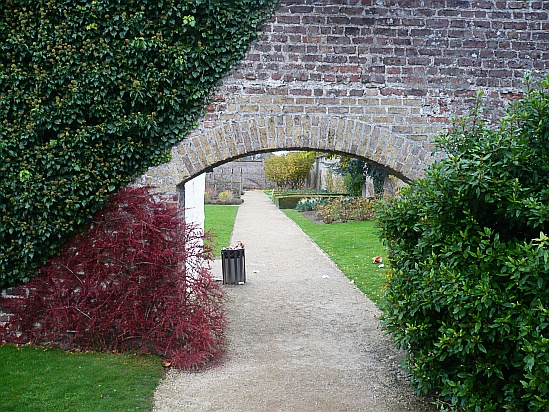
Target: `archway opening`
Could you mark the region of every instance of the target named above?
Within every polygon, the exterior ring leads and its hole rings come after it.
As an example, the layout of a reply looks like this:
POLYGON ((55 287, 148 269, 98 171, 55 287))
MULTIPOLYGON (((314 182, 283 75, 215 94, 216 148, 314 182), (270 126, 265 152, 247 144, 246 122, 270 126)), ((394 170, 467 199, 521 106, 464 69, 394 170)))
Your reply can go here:
POLYGON ((374 197, 386 193, 391 196, 396 194, 397 187, 406 184, 410 179, 394 169, 373 160, 342 151, 320 151, 313 147, 258 150, 231 157, 215 163, 194 175, 184 179, 177 186, 179 206, 184 209, 188 219, 202 226, 204 217, 203 203, 239 204, 240 196, 247 190, 289 189, 278 184, 273 176, 269 176, 265 169, 265 160, 280 154, 302 153, 306 152, 315 154, 306 178, 302 180, 301 187, 292 187, 302 191, 306 195, 306 190, 352 196, 374 197))

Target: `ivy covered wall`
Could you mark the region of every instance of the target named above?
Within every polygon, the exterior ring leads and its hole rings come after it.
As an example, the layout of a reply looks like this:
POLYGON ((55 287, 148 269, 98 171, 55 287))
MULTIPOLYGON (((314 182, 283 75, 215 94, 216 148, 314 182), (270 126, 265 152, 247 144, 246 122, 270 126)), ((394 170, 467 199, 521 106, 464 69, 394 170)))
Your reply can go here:
POLYGON ((100 209, 111 193, 130 182, 149 167, 167 160, 168 149, 183 138, 195 125, 213 88, 244 55, 248 46, 276 6, 276 1, 257 0, 5 0, 0 12, 0 288, 26 280, 100 209))

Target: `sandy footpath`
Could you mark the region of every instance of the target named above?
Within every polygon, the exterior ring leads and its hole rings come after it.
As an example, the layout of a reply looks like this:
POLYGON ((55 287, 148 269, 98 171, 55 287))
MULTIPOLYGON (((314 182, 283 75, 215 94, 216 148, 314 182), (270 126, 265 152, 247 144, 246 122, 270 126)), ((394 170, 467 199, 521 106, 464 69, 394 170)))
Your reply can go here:
MULTIPOLYGON (((317 246, 261 192, 247 192, 238 212, 232 242, 241 241, 245 244, 247 283, 239 286, 225 286, 229 324, 227 335, 227 355, 221 364, 201 372, 192 373, 170 370, 155 392, 155 411, 217 411, 264 412, 287 411, 305 412, 370 411, 388 412, 433 410, 413 394, 399 366, 402 354, 394 350, 381 330, 378 319, 379 311, 337 268, 317 246)), ((221 277, 220 267, 215 264, 214 275, 221 277)))

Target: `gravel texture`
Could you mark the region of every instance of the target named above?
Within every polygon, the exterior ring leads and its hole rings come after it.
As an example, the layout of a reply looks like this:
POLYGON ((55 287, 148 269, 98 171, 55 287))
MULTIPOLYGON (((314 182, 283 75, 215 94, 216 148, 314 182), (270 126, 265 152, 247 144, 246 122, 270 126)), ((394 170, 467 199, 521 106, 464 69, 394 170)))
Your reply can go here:
MULTIPOLYGON (((401 367, 402 353, 394 350, 381 329, 378 318, 380 311, 337 268, 329 258, 288 218, 261 192, 247 192, 238 212, 232 242, 242 241, 245 245, 247 281, 245 285, 225 286, 229 324, 227 335, 227 354, 220 364, 200 372, 183 372, 170 369, 156 390, 154 411, 218 411, 261 412, 288 411, 304 412, 369 411, 389 412, 434 410, 424 399, 414 396, 401 367)), ((221 277, 220 262, 214 262, 214 275, 221 277)))

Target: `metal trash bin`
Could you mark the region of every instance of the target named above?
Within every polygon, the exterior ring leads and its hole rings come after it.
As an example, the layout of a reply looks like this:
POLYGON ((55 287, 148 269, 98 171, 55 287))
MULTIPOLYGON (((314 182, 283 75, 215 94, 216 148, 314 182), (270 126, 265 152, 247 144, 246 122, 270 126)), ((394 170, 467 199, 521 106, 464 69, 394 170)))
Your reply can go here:
POLYGON ((236 285, 240 285, 246 283, 245 266, 245 257, 244 248, 238 248, 236 249, 222 249, 221 253, 222 261, 223 284, 236 285))

